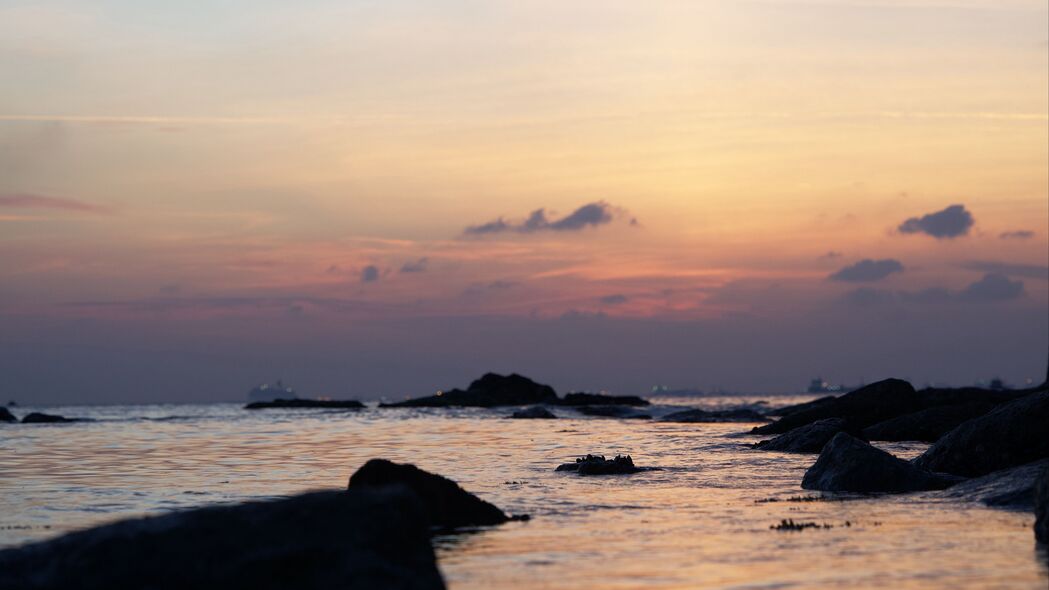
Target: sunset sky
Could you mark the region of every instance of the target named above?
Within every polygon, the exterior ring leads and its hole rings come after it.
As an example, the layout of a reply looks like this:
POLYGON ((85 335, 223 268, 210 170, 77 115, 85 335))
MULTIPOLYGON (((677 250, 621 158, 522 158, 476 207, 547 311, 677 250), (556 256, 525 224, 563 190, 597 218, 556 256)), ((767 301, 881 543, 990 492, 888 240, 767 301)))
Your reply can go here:
POLYGON ((558 388, 642 393, 654 385, 769 392, 802 390, 813 376, 851 384, 887 377, 961 385, 998 376, 1015 385, 1045 379, 1049 334, 1049 8, 1044 0, 943 0, 706 2, 234 1, 4 1, 0 13, 0 397, 26 403, 240 400, 253 385, 280 377, 307 395, 398 398, 465 384, 485 371, 520 372, 558 388))

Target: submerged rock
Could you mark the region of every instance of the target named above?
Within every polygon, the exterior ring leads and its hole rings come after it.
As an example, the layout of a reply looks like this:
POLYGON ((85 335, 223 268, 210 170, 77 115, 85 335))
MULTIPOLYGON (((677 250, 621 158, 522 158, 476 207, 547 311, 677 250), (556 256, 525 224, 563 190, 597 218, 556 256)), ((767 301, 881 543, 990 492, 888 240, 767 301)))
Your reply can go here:
POLYGON ((1035 535, 1038 542, 1049 544, 1049 469, 1045 469, 1036 484, 1034 495, 1034 504, 1036 519, 1034 527, 1035 535))
POLYGON ((959 482, 962 478, 927 471, 872 446, 844 432, 838 432, 823 449, 816 463, 806 471, 801 486, 806 489, 845 492, 904 492, 943 489, 959 482))
POLYGON ((364 403, 354 400, 315 400, 294 398, 296 399, 278 399, 270 401, 264 401, 252 402, 246 405, 244 409, 298 408, 350 409, 361 409, 365 407, 364 403))
POLYGON ((644 470, 635 466, 630 455, 622 456, 618 455, 609 461, 602 455, 594 455, 588 454, 584 457, 577 458, 574 463, 561 464, 554 471, 568 471, 575 472, 581 475, 598 475, 631 474, 644 470))
POLYGON ((511 519, 504 512, 495 506, 462 489, 457 483, 445 477, 427 472, 410 464, 399 464, 383 459, 371 459, 351 476, 348 486, 350 490, 383 486, 398 485, 406 487, 419 496, 430 523, 437 527, 448 528, 501 524, 511 519))
POLYGON ((556 393, 550 386, 540 384, 518 374, 506 376, 489 373, 471 383, 467 390, 454 389, 430 396, 391 403, 382 403, 379 407, 487 407, 544 404, 556 404, 558 400, 556 393))
POLYGON ((691 423, 714 423, 737 422, 769 422, 768 418, 758 412, 751 409, 739 409, 707 411, 700 409, 690 409, 671 413, 663 416, 659 421, 668 422, 691 423))
POLYGON ((77 421, 74 419, 66 418, 62 416, 36 412, 25 415, 21 422, 25 424, 36 423, 63 423, 77 421))
POLYGON ((615 418, 626 419, 652 419, 651 415, 623 406, 580 406, 576 408, 580 413, 590 416, 615 418))
POLYGON ((417 497, 402 486, 390 488, 311 493, 282 500, 203 508, 140 519, 127 520, 0 552, 0 590, 107 590, 123 588, 231 590, 326 589, 334 588, 427 590, 445 588, 429 540, 428 520, 417 497))
POLYGON ((1038 479, 1049 466, 1049 459, 995 472, 957 484, 939 493, 940 497, 981 503, 988 506, 1015 509, 1030 510, 1034 508, 1035 489, 1038 479))
POLYGON ((6 407, 0 406, 0 422, 17 422, 17 419, 6 407))
POLYGON ((880 422, 864 429, 863 434, 868 440, 883 441, 911 441, 934 442, 945 434, 964 422, 987 413, 995 407, 993 403, 985 402, 970 402, 956 405, 936 406, 880 422))
POLYGON ((555 419, 558 417, 542 406, 535 406, 513 412, 510 418, 517 419, 555 419))
POLYGON ((603 394, 583 393, 568 393, 561 399, 557 401, 557 405, 570 406, 601 405, 647 406, 650 403, 646 400, 637 396, 620 396, 603 394))
POLYGON ((851 430, 846 420, 839 418, 828 418, 799 427, 769 440, 764 440, 754 444, 753 448, 762 450, 801 453, 819 453, 830 440, 839 432, 848 432, 853 435, 857 434, 851 430))
POLYGON ((908 382, 897 379, 887 379, 869 385, 832 399, 789 413, 773 423, 754 428, 751 432, 755 434, 781 434, 798 427, 826 418, 842 418, 859 428, 865 427, 894 417, 920 410, 921 406, 913 388, 908 382))
POLYGON ((1049 456, 1049 391, 1041 391, 1000 406, 986 414, 963 423, 945 435, 914 461, 917 466, 927 469, 971 477, 1035 461, 1049 456))

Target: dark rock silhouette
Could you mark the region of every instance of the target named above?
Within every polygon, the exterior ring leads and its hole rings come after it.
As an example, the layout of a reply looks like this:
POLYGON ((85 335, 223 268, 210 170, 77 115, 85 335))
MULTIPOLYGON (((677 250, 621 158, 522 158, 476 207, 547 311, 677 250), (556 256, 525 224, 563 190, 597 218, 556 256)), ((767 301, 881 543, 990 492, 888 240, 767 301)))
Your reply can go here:
POLYGON ((511 519, 502 510, 464 490, 455 482, 442 476, 424 471, 411 464, 399 464, 383 459, 371 459, 349 478, 349 490, 397 485, 406 487, 419 496, 430 523, 436 527, 447 528, 501 524, 511 519))
POLYGON ((0 422, 17 422, 17 419, 6 407, 0 406, 0 422))
POLYGON ((629 407, 621 406, 580 406, 576 408, 580 413, 590 416, 629 419, 652 419, 651 415, 637 411, 629 407))
POLYGON ((872 446, 844 432, 838 432, 823 449, 816 463, 805 473, 802 483, 803 488, 813 490, 868 493, 879 492, 904 492, 943 489, 959 482, 962 478, 927 471, 872 446))
POLYGON ((382 403, 379 407, 450 407, 455 406, 478 407, 488 407, 541 404, 556 404, 558 400, 556 393, 551 387, 537 383, 525 377, 515 374, 505 376, 489 373, 471 383, 467 390, 452 389, 436 395, 390 403, 382 403))
POLYGON ((1034 494, 1034 507, 1036 518, 1034 528, 1036 540, 1041 543, 1049 544, 1049 469, 1045 469, 1040 477, 1036 482, 1034 494))
POLYGON ((768 418, 756 411, 749 409, 739 409, 707 411, 700 409, 690 409, 671 413, 663 416, 660 421, 669 422, 692 423, 713 423, 736 422, 769 422, 768 418))
POLYGON ((204 508, 141 519, 132 519, 62 536, 50 541, 0 551, 0 590, 107 590, 129 588, 164 590, 280 590, 290 588, 313 590, 336 588, 358 589, 385 588, 412 590, 444 589, 429 540, 428 519, 417 497, 402 486, 390 488, 311 493, 283 500, 204 508))
POLYGON ((921 406, 913 388, 908 382, 897 379, 886 379, 824 402, 791 413, 770 424, 754 428, 751 432, 755 434, 781 434, 798 427, 826 418, 842 418, 848 420, 852 425, 861 428, 901 415, 920 410, 921 406))
POLYGON ((985 401, 974 401, 955 405, 936 406, 880 422, 864 429, 863 434, 868 440, 883 441, 911 441, 934 442, 948 432, 964 422, 987 413, 995 407, 993 403, 985 401))
POLYGON ((557 405, 568 406, 605 405, 644 406, 650 405, 648 401, 637 396, 621 396, 601 394, 585 393, 568 393, 561 399, 557 401, 557 405))
POLYGON ((313 408, 336 409, 361 409, 365 407, 364 403, 354 400, 323 400, 297 399, 278 399, 271 401, 266 401, 252 402, 246 405, 244 409, 296 408, 313 408))
POLYGON ((924 408, 975 403, 988 403, 996 405, 1013 401, 1036 391, 1038 389, 1024 390, 1001 390, 972 387, 962 388, 927 388, 917 392, 920 405, 924 408))
POLYGON ((822 405, 837 398, 832 395, 823 397, 807 402, 776 408, 770 411, 770 415, 782 417, 822 405))
POLYGON ((584 457, 577 458, 574 463, 561 464, 554 471, 564 471, 575 472, 581 475, 598 475, 631 474, 644 470, 635 466, 631 456, 617 456, 610 460, 601 455, 594 455, 588 454, 584 457))
POLYGON ((542 406, 535 406, 513 412, 510 418, 519 419, 555 419, 558 417, 542 406))
POLYGON ((1020 510, 1033 510, 1035 490, 1038 479, 1049 465, 1049 459, 1039 461, 991 473, 986 475, 965 481, 938 493, 938 496, 949 499, 978 502, 988 506, 1020 510))
POLYGON ((942 437, 914 461, 915 465, 926 469, 970 477, 979 476, 995 471, 1035 461, 1049 456, 1049 391, 1041 391, 1002 405, 986 414, 963 423, 942 437))
POLYGON ((72 422, 77 421, 74 419, 66 418, 62 416, 36 412, 25 415, 21 422, 25 424, 36 423, 59 423, 72 422))
POLYGON ((761 450, 800 453, 819 453, 830 440, 839 432, 848 432, 855 436, 859 434, 850 428, 846 420, 839 418, 827 418, 799 427, 769 440, 761 441, 753 445, 753 448, 761 450))

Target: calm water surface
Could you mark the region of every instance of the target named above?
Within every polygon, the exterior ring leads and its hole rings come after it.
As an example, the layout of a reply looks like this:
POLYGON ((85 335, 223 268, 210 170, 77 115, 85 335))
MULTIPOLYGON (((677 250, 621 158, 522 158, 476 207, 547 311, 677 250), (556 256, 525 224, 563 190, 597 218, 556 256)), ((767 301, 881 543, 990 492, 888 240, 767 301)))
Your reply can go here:
MULTIPOLYGON (((562 420, 503 420, 508 410, 369 409, 357 412, 293 410, 245 411, 237 404, 48 408, 49 412, 95 419, 91 422, 55 425, 0 425, 0 546, 11 546, 111 520, 201 505, 289 495, 311 489, 344 487, 350 474, 370 457, 387 457, 445 475, 510 513, 529 513, 534 519, 467 534, 441 537, 435 541, 441 568, 451 588, 1047 588, 1049 581, 1044 555, 1036 554, 1032 531, 1033 515, 942 501, 922 494, 825 502, 788 502, 789 497, 813 494, 799 489, 800 478, 815 456, 754 452, 742 445, 756 439, 740 436, 751 424, 679 424, 580 417, 570 410, 553 409, 562 420), (632 454, 637 464, 662 468, 632 476, 587 478, 552 471, 557 464, 585 452, 632 454), (784 518, 834 525, 827 529, 781 532, 769 528, 784 518)), ((739 398, 688 400, 695 407, 739 403, 739 398)), ((922 445, 885 445, 901 456, 915 456, 922 445)), ((657 405, 655 415, 673 409, 657 405)), ((35 408, 15 408, 19 416, 35 408)))

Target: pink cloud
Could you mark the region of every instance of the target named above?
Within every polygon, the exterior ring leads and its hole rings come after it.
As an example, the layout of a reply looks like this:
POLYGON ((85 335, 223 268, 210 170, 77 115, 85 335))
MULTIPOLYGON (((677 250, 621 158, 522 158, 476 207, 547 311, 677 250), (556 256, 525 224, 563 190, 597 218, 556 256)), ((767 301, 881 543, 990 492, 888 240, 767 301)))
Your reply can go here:
POLYGON ((55 209, 99 214, 111 212, 111 208, 72 199, 19 193, 17 194, 0 194, 0 207, 46 209, 55 209))

